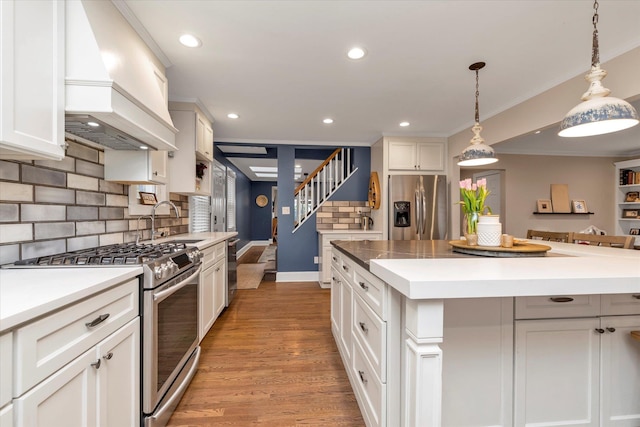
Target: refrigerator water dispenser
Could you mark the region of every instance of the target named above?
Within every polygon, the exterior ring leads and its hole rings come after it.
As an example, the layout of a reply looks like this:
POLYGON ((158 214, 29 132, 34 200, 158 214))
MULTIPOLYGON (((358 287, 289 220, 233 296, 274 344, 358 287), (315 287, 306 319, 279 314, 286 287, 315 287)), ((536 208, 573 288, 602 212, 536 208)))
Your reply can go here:
POLYGON ((411 225, 410 207, 411 203, 408 201, 398 201, 393 203, 394 207, 394 215, 393 215, 395 227, 410 227, 411 225))

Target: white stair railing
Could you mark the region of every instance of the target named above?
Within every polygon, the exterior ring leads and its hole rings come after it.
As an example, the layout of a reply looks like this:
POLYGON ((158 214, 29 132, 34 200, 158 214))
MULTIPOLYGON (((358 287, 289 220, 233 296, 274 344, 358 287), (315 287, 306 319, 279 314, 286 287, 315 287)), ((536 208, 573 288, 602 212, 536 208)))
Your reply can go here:
POLYGON ((338 148, 311 174, 295 189, 294 196, 294 221, 294 232, 319 209, 319 207, 353 175, 358 168, 353 168, 351 160, 352 149, 342 148, 338 148))

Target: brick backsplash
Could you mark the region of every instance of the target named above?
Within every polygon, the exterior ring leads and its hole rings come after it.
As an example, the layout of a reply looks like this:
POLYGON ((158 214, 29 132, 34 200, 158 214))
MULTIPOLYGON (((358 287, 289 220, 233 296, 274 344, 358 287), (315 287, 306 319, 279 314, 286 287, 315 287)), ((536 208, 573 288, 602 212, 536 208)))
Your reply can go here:
POLYGON ((326 201, 316 213, 316 230, 346 230, 361 229, 360 218, 362 214, 370 214, 371 210, 366 201, 326 201))
MULTIPOLYGON (((101 150, 67 139, 66 157, 60 161, 47 160, 17 161, 0 160, 0 264, 12 263, 18 260, 104 245, 136 241, 137 216, 128 216, 128 185, 104 180, 104 156, 101 150)), ((170 200, 180 208, 181 218, 177 219, 173 216, 158 216, 156 220, 157 228, 169 228, 171 235, 188 233, 188 196, 170 193, 170 200)), ((150 238, 151 220, 145 218, 139 221, 144 240, 150 238)))

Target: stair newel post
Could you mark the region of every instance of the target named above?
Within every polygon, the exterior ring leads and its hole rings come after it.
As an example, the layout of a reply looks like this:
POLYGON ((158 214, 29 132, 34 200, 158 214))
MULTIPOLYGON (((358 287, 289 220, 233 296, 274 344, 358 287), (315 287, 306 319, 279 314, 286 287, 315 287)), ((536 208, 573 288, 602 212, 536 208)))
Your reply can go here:
POLYGON ((347 171, 345 176, 349 176, 351 172, 352 168, 351 157, 351 149, 347 149, 346 154, 347 154, 346 171, 347 171))

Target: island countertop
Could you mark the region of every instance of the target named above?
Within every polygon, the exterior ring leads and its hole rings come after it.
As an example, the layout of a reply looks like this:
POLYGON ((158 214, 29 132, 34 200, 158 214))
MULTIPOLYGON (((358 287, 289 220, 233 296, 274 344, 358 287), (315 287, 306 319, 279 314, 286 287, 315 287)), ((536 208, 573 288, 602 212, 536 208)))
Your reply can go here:
POLYGON ((460 254, 452 251, 448 241, 351 241, 333 243, 336 248, 410 299, 426 299, 492 297, 580 294, 640 293, 640 251, 552 242, 539 242, 552 248, 545 257, 495 258, 460 254))

